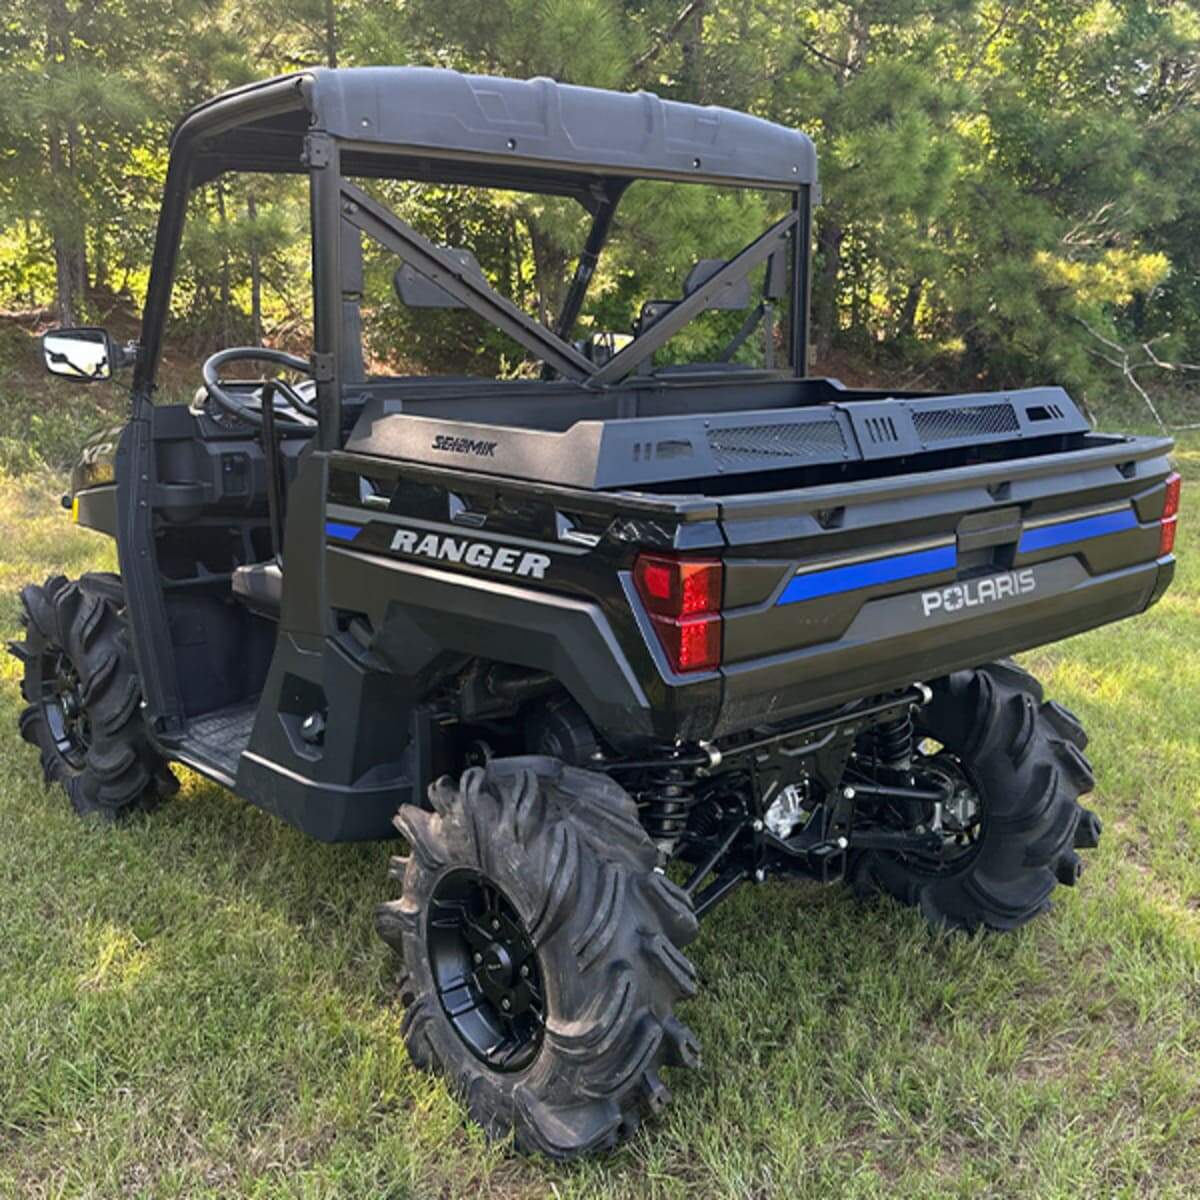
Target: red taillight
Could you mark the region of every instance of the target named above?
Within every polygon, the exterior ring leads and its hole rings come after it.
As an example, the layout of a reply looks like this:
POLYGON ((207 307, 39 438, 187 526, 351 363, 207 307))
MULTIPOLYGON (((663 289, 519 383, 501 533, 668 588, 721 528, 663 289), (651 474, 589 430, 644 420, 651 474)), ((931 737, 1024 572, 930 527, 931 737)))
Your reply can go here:
POLYGON ((1179 473, 1175 472, 1167 477, 1163 513, 1164 520, 1178 515, 1180 504, 1182 479, 1179 473))
POLYGON ((1181 495, 1181 476, 1177 473, 1173 473, 1167 478, 1161 526, 1159 557, 1163 557, 1173 553, 1176 540, 1177 524, 1181 495))
POLYGON ((719 611, 721 598, 722 566, 718 560, 694 560, 676 559, 652 555, 640 555, 635 562, 634 575, 638 590, 648 610, 654 614, 675 617, 691 616, 719 611))
POLYGON ((651 618, 660 641, 674 670, 681 673, 716 668, 721 661, 721 618, 717 614, 678 620, 655 616, 651 618))
POLYGON ((722 564, 717 560, 678 559, 648 554, 637 557, 633 573, 635 585, 673 669, 681 673, 716 668, 721 660, 721 620, 720 611, 723 576, 722 564))

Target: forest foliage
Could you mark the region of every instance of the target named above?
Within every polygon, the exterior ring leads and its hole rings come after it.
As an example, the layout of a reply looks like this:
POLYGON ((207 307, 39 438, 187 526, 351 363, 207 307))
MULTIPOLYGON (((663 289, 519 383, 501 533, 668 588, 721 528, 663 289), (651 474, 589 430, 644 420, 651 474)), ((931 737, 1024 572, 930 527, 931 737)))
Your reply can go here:
MULTIPOLYGON (((0 30, 0 307, 76 322, 134 313, 145 289, 170 127, 189 106, 226 87, 310 64, 422 63, 520 77, 537 76, 743 109, 808 131, 818 143, 824 198, 816 217, 813 338, 819 366, 852 361, 896 383, 999 387, 1035 382, 1062 382, 1101 413, 1116 401, 1154 400, 1168 423, 1190 417, 1188 364, 1200 361, 1200 9, 1166 0, 891 0, 810 5, 784 0, 302 0, 256 5, 220 0, 9 0, 0 30)), ((174 303, 173 332, 196 350, 230 342, 303 340, 310 307, 303 186, 251 175, 208 184, 194 201, 174 303)), ((584 233, 583 213, 566 201, 421 186, 397 187, 391 201, 422 230, 443 243, 472 246, 492 282, 536 314, 554 317, 584 233)), ((763 228, 762 202, 680 188, 629 196, 582 320, 604 328, 646 297, 678 295, 682 275, 706 237, 731 251, 763 228)), ((380 286, 369 332, 378 355, 422 367, 469 367, 500 350, 453 314, 404 315, 380 286)))

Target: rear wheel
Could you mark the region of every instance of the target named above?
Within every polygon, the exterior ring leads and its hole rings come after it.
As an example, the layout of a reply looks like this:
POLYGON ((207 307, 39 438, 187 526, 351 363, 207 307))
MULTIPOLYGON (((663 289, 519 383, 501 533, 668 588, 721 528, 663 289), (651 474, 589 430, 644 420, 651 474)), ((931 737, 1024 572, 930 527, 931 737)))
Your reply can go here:
POLYGON ((406 805, 395 822, 412 846, 410 858, 393 860, 393 875, 403 881, 403 898, 380 906, 376 923, 382 937, 403 956, 399 993, 406 1010, 402 1026, 411 1058, 419 1067, 444 1073, 475 1120, 494 1137, 514 1134, 519 1147, 561 1159, 612 1146, 637 1127, 641 1111, 661 1109, 670 1095, 658 1072, 663 1065, 699 1065, 699 1050, 693 1034, 674 1016, 673 1005, 696 991, 696 972, 680 950, 698 931, 689 898, 655 868, 657 853, 638 820, 634 801, 611 779, 546 758, 497 759, 466 772, 458 785, 445 778, 429 789, 434 812, 406 805))
POLYGON ((124 626, 116 606, 81 583, 56 575, 42 586, 28 585, 21 593, 24 640, 9 647, 24 664, 22 694, 28 705, 20 715, 21 736, 39 749, 45 782, 61 784, 78 814, 98 814, 110 820, 149 806, 178 789, 173 774, 148 741, 140 710, 141 692, 124 626))
POLYGON ((949 676, 935 685, 933 700, 920 712, 918 738, 936 742, 920 773, 944 776, 950 799, 936 816, 946 847, 939 864, 892 852, 864 852, 851 867, 850 877, 857 893, 866 896, 883 892, 916 907, 936 926, 1013 930, 1047 909, 1056 884, 1074 885, 1083 868, 1077 849, 1095 847, 1101 830, 1099 818, 1078 803, 1078 797, 1093 788, 1093 773, 1084 751, 1088 739, 1078 720, 1062 706, 1045 701, 1038 680, 1009 661, 949 676))

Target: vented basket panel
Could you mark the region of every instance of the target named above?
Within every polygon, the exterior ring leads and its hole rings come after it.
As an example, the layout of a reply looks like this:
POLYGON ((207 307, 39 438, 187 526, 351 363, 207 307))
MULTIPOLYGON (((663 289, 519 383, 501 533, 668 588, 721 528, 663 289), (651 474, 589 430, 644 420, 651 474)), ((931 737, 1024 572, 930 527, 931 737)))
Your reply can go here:
POLYGON ((895 421, 892 416, 867 416, 861 424, 869 441, 874 445, 883 445, 890 446, 900 441, 895 421))
POLYGON ((831 420, 748 425, 708 429, 707 435, 710 448, 718 464, 747 466, 753 458, 773 460, 825 461, 842 457, 846 450, 845 440, 838 422, 831 420))
POLYGON ((999 403, 989 405, 918 410, 911 413, 918 437, 925 444, 963 440, 1016 433, 1020 428, 1015 409, 1011 403, 999 403))

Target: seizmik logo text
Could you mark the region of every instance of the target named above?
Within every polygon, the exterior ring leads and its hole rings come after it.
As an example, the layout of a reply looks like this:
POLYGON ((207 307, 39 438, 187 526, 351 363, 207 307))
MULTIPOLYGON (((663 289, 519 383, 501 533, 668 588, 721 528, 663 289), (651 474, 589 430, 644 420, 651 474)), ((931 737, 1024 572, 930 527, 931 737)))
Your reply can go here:
POLYGON ((494 441, 485 441, 468 438, 443 435, 436 435, 431 445, 433 450, 466 454, 470 454, 481 457, 494 457, 498 443, 494 441))
POLYGON ((393 551, 490 570, 542 580, 552 560, 548 555, 523 551, 509 546, 422 533, 401 529, 394 534, 391 545, 393 551))
POLYGON ((951 612, 997 601, 1001 599, 1028 594, 1035 590, 1037 583, 1033 569, 1026 569, 997 576, 987 577, 926 592, 920 596, 926 618, 938 611, 951 612))

